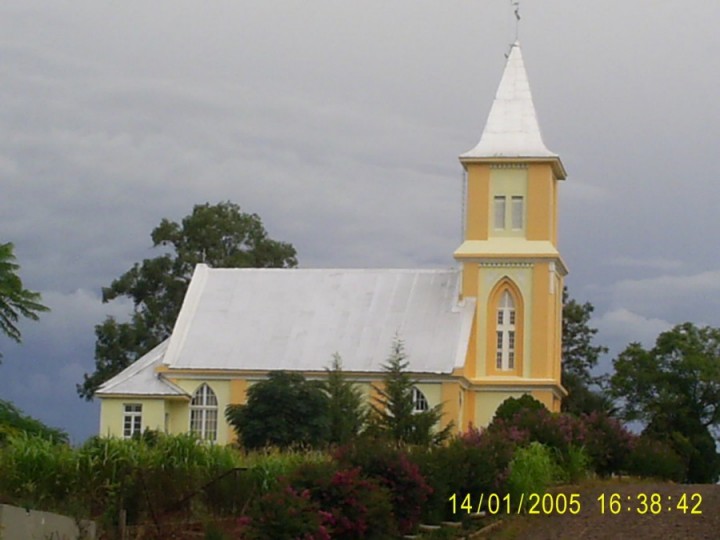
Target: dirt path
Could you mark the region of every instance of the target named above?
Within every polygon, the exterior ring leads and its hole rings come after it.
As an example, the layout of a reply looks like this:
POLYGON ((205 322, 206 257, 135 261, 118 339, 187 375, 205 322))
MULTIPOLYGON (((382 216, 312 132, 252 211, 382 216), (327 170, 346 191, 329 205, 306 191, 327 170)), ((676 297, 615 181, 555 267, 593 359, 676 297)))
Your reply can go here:
POLYGON ((508 520, 499 530, 493 532, 488 538, 547 540, 551 539, 614 540, 639 540, 654 539, 671 540, 720 539, 720 485, 682 485, 658 483, 630 483, 617 481, 599 483, 574 491, 572 487, 564 488, 558 492, 568 495, 579 491, 581 507, 579 514, 529 515, 508 520), (601 501, 597 499, 604 494, 605 514, 601 513, 601 501), (610 507, 611 494, 619 494, 613 497, 613 508, 618 514, 612 514, 610 507), (641 514, 644 500, 648 505, 648 512, 641 514), (684 513, 682 502, 687 502, 687 507, 684 513), (693 509, 702 514, 692 514, 693 509), (650 508, 652 500, 657 503, 650 508))

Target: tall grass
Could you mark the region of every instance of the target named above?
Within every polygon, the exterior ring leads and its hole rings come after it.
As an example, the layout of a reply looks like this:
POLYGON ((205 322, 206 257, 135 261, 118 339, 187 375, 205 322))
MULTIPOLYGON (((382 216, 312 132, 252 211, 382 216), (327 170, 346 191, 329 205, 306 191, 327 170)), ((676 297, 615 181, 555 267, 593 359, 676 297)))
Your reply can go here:
POLYGON ((190 514, 196 510, 213 513, 238 512, 255 496, 269 491, 276 486, 279 479, 290 474, 302 463, 329 461, 330 455, 320 452, 268 450, 244 454, 229 446, 208 445, 189 435, 169 436, 158 434, 127 440, 94 436, 77 449, 36 436, 20 434, 9 436, 0 449, 0 499, 30 508, 69 513, 77 517, 93 517, 108 526, 116 520, 120 509, 125 509, 130 524, 149 518, 156 520, 169 512, 190 514))

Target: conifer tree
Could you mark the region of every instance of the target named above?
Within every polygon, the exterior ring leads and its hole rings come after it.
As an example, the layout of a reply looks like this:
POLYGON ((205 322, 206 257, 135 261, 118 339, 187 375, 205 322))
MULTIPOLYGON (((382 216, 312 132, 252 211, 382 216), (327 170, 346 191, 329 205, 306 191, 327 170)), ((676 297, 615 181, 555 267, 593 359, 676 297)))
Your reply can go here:
POLYGON ((335 353, 330 368, 326 368, 327 378, 322 385, 322 389, 326 392, 328 399, 329 442, 340 444, 346 443, 359 434, 363 427, 367 416, 363 402, 363 398, 361 390, 345 377, 342 367, 342 361, 340 355, 335 353))
POLYGON ((407 371, 409 365, 402 341, 397 337, 392 345, 391 353, 384 367, 385 372, 383 388, 372 385, 378 394, 372 406, 372 430, 379 432, 397 443, 426 445, 440 442, 448 437, 452 428, 452 423, 438 432, 434 429, 442 417, 442 405, 439 404, 425 411, 415 411, 415 405, 413 401, 413 389, 417 383, 407 371))

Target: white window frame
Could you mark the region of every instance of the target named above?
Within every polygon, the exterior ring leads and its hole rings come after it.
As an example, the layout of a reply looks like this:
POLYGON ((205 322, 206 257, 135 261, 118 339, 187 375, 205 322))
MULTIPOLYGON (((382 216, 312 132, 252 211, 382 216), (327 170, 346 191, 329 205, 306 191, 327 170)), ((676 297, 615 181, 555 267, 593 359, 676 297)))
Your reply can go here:
POLYGON ((509 290, 505 290, 502 295, 498 304, 496 324, 496 370, 507 371, 515 369, 517 338, 517 331, 516 324, 517 318, 514 298, 509 290))
POLYGON ((196 435, 203 440, 213 442, 217 441, 218 415, 218 402, 216 394, 207 383, 203 383, 194 393, 190 405, 190 432, 196 435))
POLYGON ((127 439, 131 438, 136 434, 142 434, 142 404, 134 403, 125 403, 123 406, 123 437, 127 439))
POLYGON ((413 413, 419 413, 424 412, 429 410, 429 403, 426 397, 423 392, 416 387, 412 387, 412 391, 413 413))

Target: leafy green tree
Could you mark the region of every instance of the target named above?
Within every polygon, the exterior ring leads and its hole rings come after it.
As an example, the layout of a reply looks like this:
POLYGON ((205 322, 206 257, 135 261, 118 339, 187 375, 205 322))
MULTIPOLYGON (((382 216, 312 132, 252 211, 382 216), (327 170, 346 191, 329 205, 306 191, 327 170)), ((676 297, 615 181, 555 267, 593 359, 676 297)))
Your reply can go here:
POLYGON ((399 444, 405 443, 423 445, 439 443, 448 437, 452 429, 452 423, 436 432, 436 426, 443 416, 441 403, 425 411, 415 411, 415 405, 413 401, 413 388, 416 384, 407 371, 409 365, 402 340, 396 338, 392 346, 391 353, 384 367, 385 372, 383 388, 373 385, 379 397, 374 398, 376 402, 371 404, 372 411, 371 420, 371 432, 378 432, 399 444))
POLYGON ((40 421, 25 414, 9 402, 0 399, 0 446, 4 440, 11 436, 23 433, 30 435, 36 435, 54 442, 61 443, 68 443, 68 434, 59 429, 49 427, 40 421))
POLYGON ((363 396, 361 390, 346 378, 342 370, 342 361, 340 356, 336 353, 333 358, 330 368, 326 368, 327 379, 320 385, 328 397, 329 442, 333 443, 342 444, 349 442, 360 433, 365 423, 366 415, 363 396))
POLYGON ((165 219, 151 233, 154 247, 169 248, 169 252, 137 264, 101 291, 104 303, 123 296, 132 299, 134 308, 130 321, 121 323, 110 316, 96 327, 95 372, 84 375, 83 383, 77 385, 78 395, 90 401, 101 384, 127 367, 170 335, 180 309, 195 267, 200 262, 217 268, 268 267, 289 268, 297 265, 296 252, 292 245, 270 239, 258 215, 243 213, 238 205, 228 202, 222 202, 216 205, 204 204, 195 206, 191 214, 178 223, 165 219))
POLYGON ((508 421, 512 421, 517 413, 527 411, 547 410, 545 406, 538 400, 533 397, 529 394, 525 394, 518 398, 510 397, 504 400, 498 407, 492 420, 492 423, 496 423, 499 420, 508 421))
POLYGON ((610 379, 610 394, 619 399, 624 419, 643 421, 646 426, 644 434, 669 443, 678 454, 685 458, 687 465, 686 481, 695 482, 715 482, 720 474, 720 460, 711 431, 720 425, 720 329, 705 327, 699 328, 688 322, 660 334, 653 348, 647 350, 638 343, 631 343, 614 361, 615 372, 610 379))
MULTIPOLYGON (((18 275, 19 265, 15 262, 16 258, 13 252, 14 248, 12 243, 0 244, 0 331, 17 343, 21 343, 21 333, 17 325, 20 317, 28 318, 32 320, 38 320, 38 313, 48 311, 50 309, 40 303, 41 298, 39 293, 30 291, 24 288, 22 281, 18 275)), ((0 360, 3 354, 0 353, 0 360)))
POLYGON ((581 304, 569 298, 566 286, 563 290, 562 365, 562 384, 568 391, 568 395, 562 401, 562 411, 578 414, 584 413, 588 414, 594 411, 613 412, 613 403, 598 387, 601 379, 592 375, 592 371, 597 365, 600 355, 608 352, 607 347, 592 344, 598 329, 590 327, 590 321, 595 307, 589 302, 581 304))
POLYGON ((271 446, 282 448, 299 445, 317 447, 327 442, 329 429, 328 408, 328 397, 319 385, 308 381, 301 374, 278 371, 269 373, 268 378, 253 385, 248 389, 246 405, 229 405, 226 409, 226 418, 236 431, 244 447, 248 449, 255 449, 271 446))

